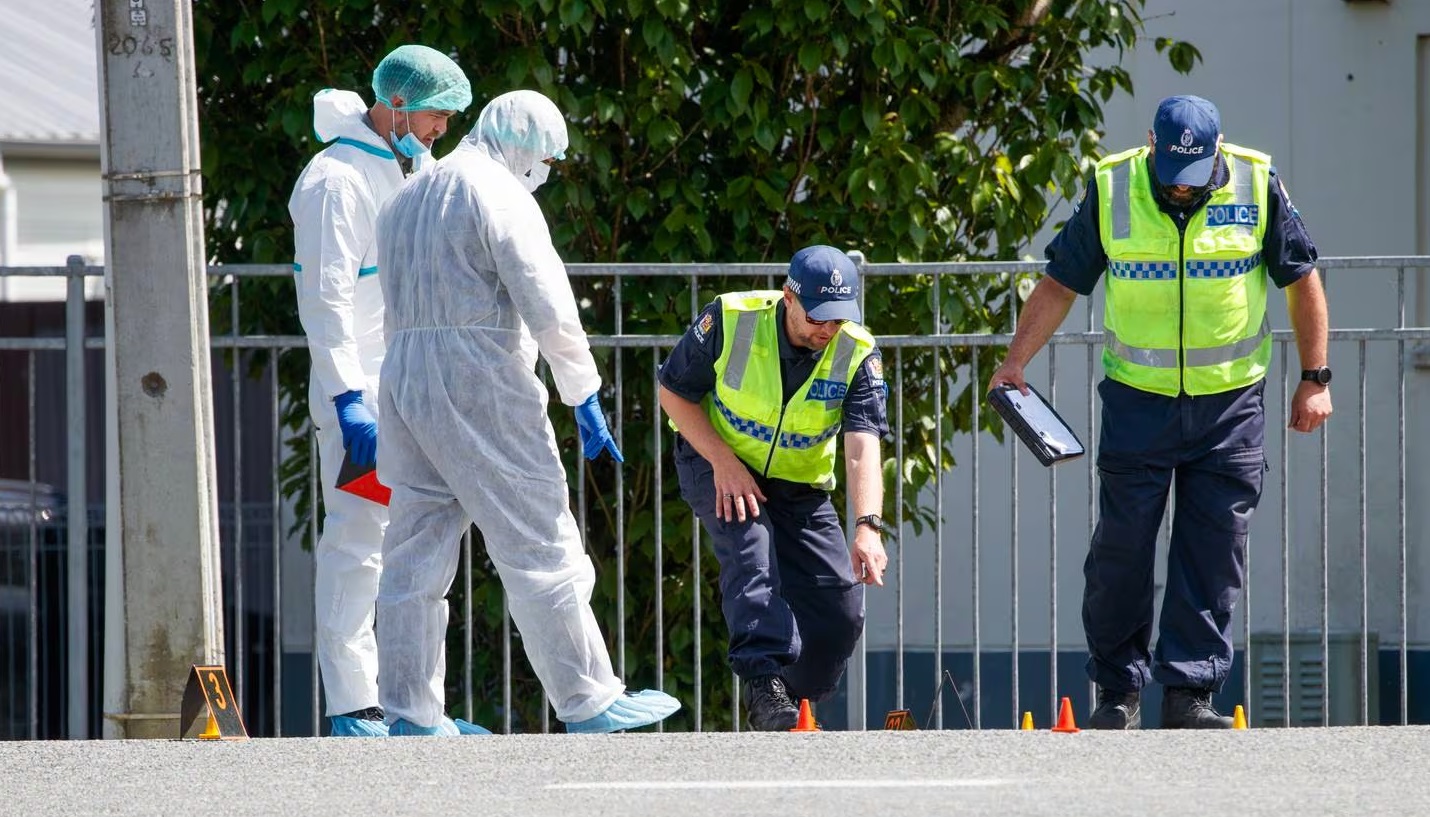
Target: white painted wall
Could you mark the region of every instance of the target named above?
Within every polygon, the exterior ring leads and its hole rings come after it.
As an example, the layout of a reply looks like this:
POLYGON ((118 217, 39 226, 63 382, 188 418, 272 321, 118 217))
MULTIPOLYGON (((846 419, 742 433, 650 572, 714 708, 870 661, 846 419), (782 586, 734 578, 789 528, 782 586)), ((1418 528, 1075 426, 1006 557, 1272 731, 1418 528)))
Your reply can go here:
MULTIPOLYGON (((1270 152, 1323 257, 1429 253, 1430 48, 1430 1, 1391 0, 1390 4, 1328 0, 1148 0, 1146 40, 1126 60, 1136 93, 1115 98, 1106 106, 1107 151, 1143 143, 1158 100, 1171 94, 1196 93, 1220 106, 1226 140, 1270 152), (1157 35, 1194 42, 1205 58, 1190 76, 1177 75, 1151 45, 1157 35)), ((1026 451, 1017 451, 1018 502, 1013 504, 1011 452, 984 434, 980 455, 981 635, 984 649, 1006 649, 1012 640, 1012 546, 1015 520, 1018 538, 1019 642, 1024 649, 1047 648, 1051 623, 1049 475, 1026 451)), ((1272 466, 1253 529, 1249 601, 1254 631, 1281 631, 1283 494, 1289 510, 1290 628, 1318 629, 1321 621, 1320 513, 1321 437, 1293 434, 1288 441, 1289 469, 1281 466, 1285 402, 1275 395, 1268 399, 1268 456, 1272 466)), ((1398 353, 1393 343, 1367 345, 1367 513, 1369 624, 1384 645, 1399 642, 1398 419, 1395 394, 1398 353)), ((1328 426, 1329 618, 1332 631, 1360 629, 1360 351, 1354 343, 1333 344, 1335 415, 1328 426)), ((1410 368, 1407 375, 1406 424, 1409 639, 1412 646, 1430 644, 1430 604, 1424 599, 1430 567, 1427 449, 1430 425, 1421 409, 1430 393, 1426 371, 1410 368)), ((972 443, 959 439, 958 467, 945 481, 943 648, 966 649, 972 644, 972 443)), ((1056 635, 1061 649, 1081 649, 1081 570, 1089 533, 1090 463, 1086 460, 1054 468, 1057 481, 1056 635)), ((1389 328, 1398 321, 1395 271, 1340 271, 1328 279, 1333 328, 1389 328)), ((910 535, 905 551, 905 637, 915 650, 934 646, 933 538, 910 535)), ((1089 387, 1102 376, 1083 348, 1062 346, 1057 351, 1057 407, 1091 447, 1096 440, 1089 387)), ((888 588, 869 593, 869 649, 893 647, 895 593, 888 588)), ((1430 324, 1422 271, 1407 274, 1408 325, 1430 324)), ((1047 393, 1049 352, 1044 350, 1029 369, 1029 378, 1047 393)), ((1288 329, 1283 296, 1271 296, 1274 327, 1288 329)), ((1080 303, 1063 329, 1086 328, 1087 310, 1080 303)), ((1025 250, 1039 259, 1053 231, 1047 231, 1025 250)), ((1294 378, 1301 367, 1292 346, 1288 364, 1294 378)), ((1092 308, 1100 315, 1100 288, 1092 308)))
MULTIPOLYGON (((11 190, 5 204, 15 207, 15 242, 1 263, 7 266, 64 266, 69 255, 79 254, 90 264, 101 264, 104 257, 102 192, 98 156, 91 159, 76 159, 5 155, 4 168, 11 190)), ((65 299, 66 283, 64 278, 14 277, 0 277, 0 301, 61 301, 65 299)), ((87 294, 92 299, 103 298, 103 280, 91 279, 87 284, 87 294)))

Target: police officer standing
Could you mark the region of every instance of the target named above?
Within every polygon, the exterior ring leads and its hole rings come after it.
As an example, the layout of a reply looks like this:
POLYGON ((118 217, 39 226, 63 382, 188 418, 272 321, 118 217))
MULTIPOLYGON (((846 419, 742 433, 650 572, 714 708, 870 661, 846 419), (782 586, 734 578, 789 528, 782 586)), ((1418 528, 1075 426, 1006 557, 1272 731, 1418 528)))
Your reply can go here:
POLYGON ((1061 324, 1077 294, 1089 295, 1106 271, 1101 434, 1097 457, 1100 482, 1099 518, 1086 560, 1083 620, 1089 649, 1088 674, 1100 689, 1090 728, 1129 729, 1141 726, 1140 690, 1153 679, 1163 685, 1163 728, 1231 728, 1231 719, 1216 712, 1210 698, 1227 680, 1233 654, 1229 623, 1243 585, 1249 520, 1260 498, 1265 468, 1263 390, 1273 347, 1267 315, 1267 278, 1285 291, 1303 372, 1290 406, 1289 427, 1305 433, 1315 431, 1332 413, 1327 362, 1327 308, 1313 245, 1267 154, 1222 142, 1218 110, 1206 99, 1183 95, 1160 101, 1147 145, 1100 160, 1077 211, 1047 248, 1047 274, 1028 299, 1006 359, 988 383, 1024 386, 1024 367, 1061 324), (1156 655, 1150 654, 1156 539, 1174 478, 1177 489, 1156 655))
POLYGON ((819 245, 801 249, 791 261, 783 291, 728 292, 707 306, 659 370, 661 404, 677 431, 674 455, 682 495, 709 532, 720 568, 722 608, 729 632, 729 661, 744 683, 743 700, 750 728, 763 731, 789 730, 797 723, 799 698, 821 701, 832 695, 864 627, 864 584, 881 584, 887 558, 881 539, 882 479, 881 438, 888 433, 882 364, 872 336, 860 323, 858 270, 848 256, 832 247, 819 245), (856 520, 852 555, 829 493, 834 488, 837 442, 843 435, 846 472, 856 520))

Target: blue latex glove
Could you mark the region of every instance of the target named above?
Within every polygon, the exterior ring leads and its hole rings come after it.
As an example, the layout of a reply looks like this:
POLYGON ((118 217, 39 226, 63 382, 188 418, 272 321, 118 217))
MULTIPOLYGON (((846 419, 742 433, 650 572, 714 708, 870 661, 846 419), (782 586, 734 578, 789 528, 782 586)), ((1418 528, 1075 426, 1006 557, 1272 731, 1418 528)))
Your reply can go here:
POLYGON ((575 407, 575 415, 584 456, 589 460, 597 459, 603 449, 608 450, 618 463, 625 461, 608 429, 597 395, 593 394, 581 404, 575 407))
POLYGON ((334 401, 343 438, 343 443, 355 465, 364 466, 375 464, 376 455, 378 426, 375 417, 362 403, 362 391, 352 390, 337 396, 334 401))

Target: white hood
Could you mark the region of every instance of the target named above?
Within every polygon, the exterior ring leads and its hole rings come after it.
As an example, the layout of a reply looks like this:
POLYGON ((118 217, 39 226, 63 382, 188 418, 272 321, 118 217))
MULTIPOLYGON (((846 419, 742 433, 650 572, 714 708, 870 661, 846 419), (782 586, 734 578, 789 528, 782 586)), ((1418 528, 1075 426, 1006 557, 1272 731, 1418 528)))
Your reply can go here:
POLYGON ((533 191, 545 178, 544 160, 552 158, 562 159, 569 144, 565 120, 556 105, 542 94, 532 91, 513 91, 495 98, 483 109, 476 127, 463 139, 506 167, 529 191, 533 191))
POLYGON ((317 92, 314 97, 313 130, 319 141, 326 144, 343 137, 356 140, 379 148, 385 152, 391 152, 391 148, 383 138, 373 131, 366 119, 368 106, 356 92, 329 88, 317 92))

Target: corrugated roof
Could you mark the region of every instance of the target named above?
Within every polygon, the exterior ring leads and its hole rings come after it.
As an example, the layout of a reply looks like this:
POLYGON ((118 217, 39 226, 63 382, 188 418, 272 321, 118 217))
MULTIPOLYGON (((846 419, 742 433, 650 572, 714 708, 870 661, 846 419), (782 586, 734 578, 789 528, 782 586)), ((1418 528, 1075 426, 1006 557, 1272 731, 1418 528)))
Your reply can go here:
POLYGON ((93 0, 43 0, 39 2, 6 2, 0 20, 0 79, 0 141, 73 145, 98 145, 100 133, 93 0))

